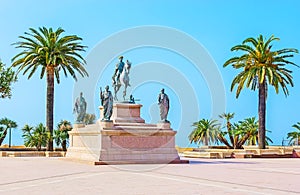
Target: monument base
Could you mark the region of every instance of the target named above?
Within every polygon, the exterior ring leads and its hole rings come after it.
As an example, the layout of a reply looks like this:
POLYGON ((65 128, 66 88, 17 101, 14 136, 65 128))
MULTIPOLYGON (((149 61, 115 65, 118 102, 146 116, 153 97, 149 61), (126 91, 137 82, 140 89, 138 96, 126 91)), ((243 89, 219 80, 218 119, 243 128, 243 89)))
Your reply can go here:
POLYGON ((69 132, 70 138, 70 146, 67 151, 66 157, 69 158, 94 162, 95 165, 108 164, 138 164, 175 163, 188 162, 186 161, 181 161, 175 148, 175 139, 176 131, 170 128, 170 124, 146 124, 142 118, 140 118, 140 109, 143 105, 135 104, 115 104, 114 106, 112 122, 105 122, 98 120, 96 124, 73 128, 73 130, 69 132))

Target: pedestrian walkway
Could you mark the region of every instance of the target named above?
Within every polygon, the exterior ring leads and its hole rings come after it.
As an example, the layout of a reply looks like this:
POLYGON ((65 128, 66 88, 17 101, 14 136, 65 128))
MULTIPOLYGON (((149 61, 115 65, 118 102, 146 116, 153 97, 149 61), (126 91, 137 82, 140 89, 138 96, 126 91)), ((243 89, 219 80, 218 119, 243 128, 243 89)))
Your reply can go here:
POLYGON ((75 194, 181 194, 239 194, 300 194, 300 159, 191 159, 190 164, 149 165, 110 165, 96 166, 64 160, 63 158, 27 157, 18 158, 2 157, 0 160, 1 171, 0 178, 0 194, 75 194))

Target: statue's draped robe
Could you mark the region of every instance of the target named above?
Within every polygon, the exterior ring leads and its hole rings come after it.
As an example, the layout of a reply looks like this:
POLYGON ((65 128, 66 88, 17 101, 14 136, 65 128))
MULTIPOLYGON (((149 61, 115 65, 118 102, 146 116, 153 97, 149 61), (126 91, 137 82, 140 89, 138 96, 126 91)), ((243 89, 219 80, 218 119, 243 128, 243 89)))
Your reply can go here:
POLYGON ((112 116, 113 106, 113 97, 111 93, 111 91, 106 92, 106 90, 103 94, 103 104, 104 110, 103 115, 105 120, 110 120, 111 114, 112 116))
POLYGON ((76 100, 75 105, 75 109, 77 114, 77 118, 76 121, 79 122, 83 122, 86 112, 86 109, 87 105, 85 99, 82 97, 78 97, 76 100))
POLYGON ((162 93, 160 94, 159 95, 158 100, 160 108, 160 116, 162 121, 166 121, 167 119, 167 117, 169 109, 169 99, 167 95, 163 93, 162 93))

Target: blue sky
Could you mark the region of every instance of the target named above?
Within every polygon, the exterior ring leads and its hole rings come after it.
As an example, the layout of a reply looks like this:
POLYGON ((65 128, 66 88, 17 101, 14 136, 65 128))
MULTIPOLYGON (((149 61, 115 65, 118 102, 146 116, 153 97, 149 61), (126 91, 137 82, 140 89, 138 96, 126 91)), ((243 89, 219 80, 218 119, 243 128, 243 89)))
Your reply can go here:
MULTIPOLYGON (((0 0, 0 9, 0 57, 3 63, 10 65, 12 57, 20 51, 14 48, 11 44, 18 41, 17 37, 21 35, 31 27, 36 28, 43 26, 56 28, 61 27, 66 31, 65 35, 70 34, 75 34, 83 38, 83 44, 88 46, 87 51, 83 54, 88 60, 87 69, 103 69, 100 75, 94 75, 96 82, 92 84, 92 90, 78 89, 95 98, 89 103, 88 112, 98 114, 98 88, 110 83, 110 78, 118 56, 122 55, 131 61, 136 69, 132 71, 131 78, 133 85, 130 90, 143 106, 142 116, 148 122, 154 123, 158 120, 157 95, 163 86, 171 100, 170 120, 174 129, 179 131, 176 138, 177 144, 181 146, 189 146, 187 136, 191 131, 191 122, 201 118, 214 118, 213 107, 224 103, 227 112, 236 112, 236 121, 253 116, 257 116, 257 92, 253 92, 247 89, 242 92, 239 99, 235 99, 235 94, 229 91, 231 82, 237 72, 230 67, 223 69, 223 63, 235 54, 230 51, 231 47, 242 42, 246 37, 256 37, 260 34, 267 36, 275 35, 282 40, 274 43, 274 48, 292 47, 300 49, 299 29, 300 23, 299 2, 295 0, 283 1, 243 1, 237 0, 221 1, 215 0, 209 1, 193 0, 183 1, 163 0, 141 1, 125 0, 121 1, 73 0, 56 0, 48 1, 28 0, 24 1, 12 0, 0 0), (97 53, 103 42, 110 38, 134 28, 141 28, 145 26, 168 28, 172 31, 181 33, 183 37, 190 37, 204 49, 200 52, 191 48, 190 54, 198 53, 212 70, 209 75, 198 69, 196 64, 186 56, 169 48, 144 46, 128 48, 117 52, 109 51, 113 57, 105 64, 99 64, 107 52, 97 53), (138 77, 134 73, 146 71, 150 67, 154 67, 152 72, 148 72, 154 79, 137 83, 138 77), (221 80, 220 91, 216 91, 210 82, 211 77, 221 80), (182 80, 183 86, 176 85, 177 78, 182 80), (218 102, 214 95, 223 92, 218 102), (169 80, 163 80, 166 76, 169 80), (161 72, 166 73, 159 76, 161 72)), ((35 125, 41 122, 45 122, 45 105, 46 85, 45 80, 40 80, 37 76, 29 80, 20 74, 18 82, 13 85, 13 98, 0 100, 0 117, 7 117, 19 123, 19 128, 13 131, 12 144, 17 145, 23 143, 20 129, 26 124, 35 125)), ((273 132, 267 135, 272 138, 275 144, 279 144, 289 131, 294 130, 290 127, 300 120, 299 113, 300 70, 290 66, 293 71, 295 87, 290 88, 290 95, 286 98, 282 92, 278 95, 270 88, 267 103, 267 128, 273 132)), ((62 119, 73 121, 72 109, 74 100, 77 93, 78 84, 69 78, 63 80, 55 89, 55 125, 62 119)), ((126 47, 136 40, 129 39, 116 44, 126 47)), ((300 58, 298 54, 292 61, 300 65, 300 58)), ((158 41, 167 35, 163 35, 158 37, 158 41)), ((181 42, 174 38, 174 42, 181 42)), ((187 45, 181 43, 183 47, 187 45)), ((7 138, 4 143, 8 143, 7 138)))

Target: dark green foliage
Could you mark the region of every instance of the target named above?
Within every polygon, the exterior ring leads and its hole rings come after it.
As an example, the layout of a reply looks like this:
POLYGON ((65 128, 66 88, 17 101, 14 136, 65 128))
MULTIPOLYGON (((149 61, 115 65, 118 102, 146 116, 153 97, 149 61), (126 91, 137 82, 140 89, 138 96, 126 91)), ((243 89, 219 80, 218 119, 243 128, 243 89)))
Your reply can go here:
POLYGON ((220 127, 220 125, 217 120, 212 120, 202 119, 197 122, 193 123, 194 130, 190 133, 189 138, 189 139, 191 143, 193 142, 197 144, 203 143, 206 146, 213 143, 217 143, 218 141, 217 137, 219 133, 220 127))
POLYGON ((17 81, 16 75, 15 77, 15 72, 10 68, 5 68, 5 66, 0 60, 0 98, 11 98, 12 94, 11 89, 12 82, 13 83, 17 81))
POLYGON ((28 125, 25 125, 22 130, 23 132, 24 145, 27 147, 36 147, 39 152, 42 148, 43 147, 45 147, 50 137, 50 133, 47 130, 45 126, 41 123, 36 126, 37 127, 32 127, 28 125))
POLYGON ((289 144, 296 143, 297 146, 299 144, 300 132, 300 122, 298 122, 291 127, 295 128, 295 131, 289 132, 287 135, 287 139, 289 139, 289 141, 290 139, 289 144))
MULTIPOLYGON (((206 145, 213 143, 218 143, 219 141, 224 144, 231 149, 242 149, 244 145, 256 145, 258 138, 258 122, 255 117, 247 118, 243 120, 236 123, 231 123, 230 120, 234 118, 234 113, 224 113, 218 117, 226 120, 226 126, 225 124, 226 131, 222 131, 219 124, 217 120, 211 120, 201 119, 200 121, 193 123, 194 129, 189 136, 190 141, 198 144, 202 143, 206 145)), ((269 146, 269 143, 273 143, 269 137, 266 137, 265 144, 269 146)))
POLYGON ((57 146, 61 145, 64 152, 65 151, 67 150, 67 144, 69 137, 68 131, 71 131, 72 129, 71 123, 69 121, 65 120, 61 120, 61 122, 59 122, 57 126, 57 130, 54 131, 54 137, 53 137, 57 146))

